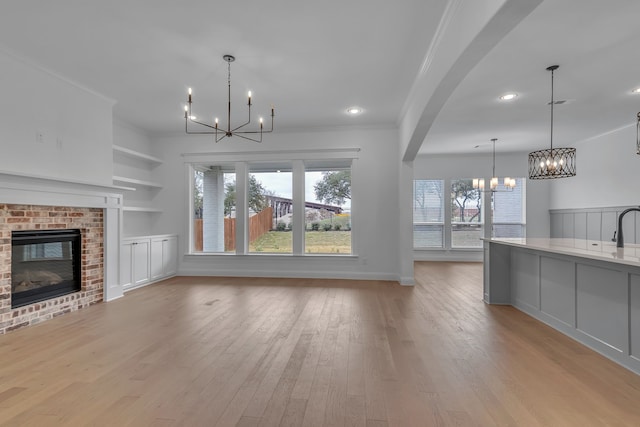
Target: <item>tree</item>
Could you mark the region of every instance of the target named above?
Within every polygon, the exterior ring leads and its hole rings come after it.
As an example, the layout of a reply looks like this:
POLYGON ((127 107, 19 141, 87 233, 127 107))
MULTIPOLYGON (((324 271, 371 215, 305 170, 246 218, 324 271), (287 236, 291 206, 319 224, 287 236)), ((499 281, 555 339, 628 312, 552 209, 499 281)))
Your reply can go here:
MULTIPOLYGON (((249 187, 248 202, 249 208, 255 212, 259 212, 266 208, 268 204, 266 196, 267 195, 267 191, 254 175, 249 175, 249 187)), ((225 184, 225 199, 224 203, 225 211, 225 215, 230 215, 231 211, 236 205, 236 184, 235 180, 225 184)))
POLYGON ((318 182, 314 185, 314 191, 317 199, 327 204, 332 204, 343 205, 346 199, 351 200, 351 173, 348 171, 337 171, 323 172, 322 180, 318 182))
POLYGON ((478 200, 478 211, 470 218, 468 222, 472 222, 474 218, 479 217, 481 209, 480 207, 481 203, 481 192, 477 189, 473 188, 471 180, 458 180, 452 182, 452 211, 459 209, 460 214, 459 218, 461 222, 465 222, 465 211, 467 202, 478 200))

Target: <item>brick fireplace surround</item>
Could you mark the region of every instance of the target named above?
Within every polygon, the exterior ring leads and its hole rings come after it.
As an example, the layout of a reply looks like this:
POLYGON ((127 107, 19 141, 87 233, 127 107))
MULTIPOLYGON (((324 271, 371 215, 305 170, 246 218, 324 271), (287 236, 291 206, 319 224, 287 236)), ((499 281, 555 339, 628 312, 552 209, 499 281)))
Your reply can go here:
POLYGON ((85 307, 103 300, 104 277, 104 253, 103 240, 104 226, 103 209, 9 204, 0 204, 0 335, 19 328, 36 324, 42 321, 85 307), (11 232, 15 230, 38 230, 41 229, 80 229, 82 237, 81 291, 13 309, 11 307, 11 232))

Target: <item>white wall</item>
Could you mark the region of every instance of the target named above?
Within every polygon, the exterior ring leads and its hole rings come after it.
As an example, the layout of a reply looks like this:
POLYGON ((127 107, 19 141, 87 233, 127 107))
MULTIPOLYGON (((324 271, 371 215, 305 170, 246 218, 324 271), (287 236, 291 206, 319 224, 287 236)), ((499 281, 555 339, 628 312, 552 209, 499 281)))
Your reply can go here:
POLYGON ((256 276, 326 277, 399 280, 397 249, 398 217, 397 197, 398 185, 398 142, 396 129, 335 130, 337 131, 276 133, 266 136, 262 144, 244 142, 236 138, 216 144, 211 137, 182 135, 155 139, 155 143, 165 162, 156 169, 157 179, 161 179, 165 187, 156 198, 156 206, 164 210, 153 232, 179 234, 180 252, 180 275, 223 275, 256 276), (329 150, 343 148, 361 148, 354 163, 352 179, 353 191, 352 210, 356 257, 318 257, 263 255, 201 255, 183 256, 187 252, 188 196, 185 162, 197 161, 196 156, 182 157, 181 153, 244 153, 255 156, 255 152, 306 150, 329 150))
MULTIPOLYGON (((419 155, 414 162, 414 179, 486 178, 487 183, 492 173, 492 154, 478 154, 476 155, 419 155)), ((526 217, 527 225, 526 232, 528 237, 549 237, 550 224, 549 213, 549 198, 550 186, 548 181, 526 180, 526 217)), ((509 153, 507 154, 496 154, 496 172, 498 176, 528 177, 528 162, 527 153, 509 153)), ((461 260, 468 259, 481 260, 477 255, 465 255, 463 251, 449 251, 417 251, 416 258, 423 259, 438 259, 461 260)))
POLYGON ((551 186, 550 209, 558 209, 589 208, 640 205, 640 192, 638 186, 640 179, 640 155, 636 155, 636 130, 634 124, 612 133, 575 145, 577 151, 576 158, 576 176, 564 179, 553 180, 551 186))
POLYGON ((0 104, 0 146, 2 150, 0 157, 0 170, 4 171, 50 177, 61 179, 80 180, 103 185, 111 185, 112 164, 111 159, 112 129, 112 100, 80 87, 53 74, 0 51, 0 68, 2 75, 0 86, 2 97, 0 104))

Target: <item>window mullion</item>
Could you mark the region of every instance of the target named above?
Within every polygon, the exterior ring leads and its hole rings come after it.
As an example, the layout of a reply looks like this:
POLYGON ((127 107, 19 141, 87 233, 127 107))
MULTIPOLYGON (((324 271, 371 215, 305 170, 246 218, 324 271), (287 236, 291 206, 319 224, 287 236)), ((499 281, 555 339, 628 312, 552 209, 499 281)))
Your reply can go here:
POLYGON ((293 207, 292 220, 293 224, 292 231, 292 250, 293 254, 299 255, 304 254, 305 226, 305 169, 303 160, 296 160, 292 162, 292 173, 293 177, 292 190, 293 207))
POLYGON ((248 164, 245 162, 239 162, 235 164, 236 178, 236 254, 242 255, 247 253, 248 243, 248 237, 247 227, 249 215, 247 198, 248 182, 248 164))

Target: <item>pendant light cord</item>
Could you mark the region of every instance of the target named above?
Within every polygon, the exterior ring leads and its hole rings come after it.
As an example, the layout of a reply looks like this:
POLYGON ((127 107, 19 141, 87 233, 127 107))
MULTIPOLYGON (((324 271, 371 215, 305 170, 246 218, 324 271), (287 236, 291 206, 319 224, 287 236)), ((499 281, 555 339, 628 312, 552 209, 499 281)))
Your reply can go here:
POLYGON ((493 164, 492 177, 496 177, 495 170, 495 144, 497 140, 498 139, 494 139, 496 138, 492 139, 493 145, 493 164))
POLYGON ((550 137, 551 155, 553 158, 553 131, 554 109, 554 73, 555 69, 553 67, 551 70, 551 120, 550 137))

